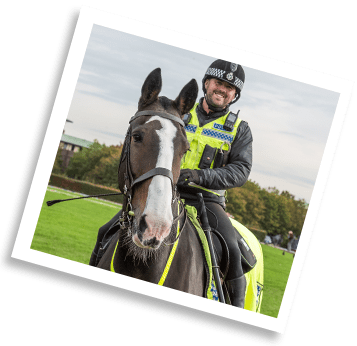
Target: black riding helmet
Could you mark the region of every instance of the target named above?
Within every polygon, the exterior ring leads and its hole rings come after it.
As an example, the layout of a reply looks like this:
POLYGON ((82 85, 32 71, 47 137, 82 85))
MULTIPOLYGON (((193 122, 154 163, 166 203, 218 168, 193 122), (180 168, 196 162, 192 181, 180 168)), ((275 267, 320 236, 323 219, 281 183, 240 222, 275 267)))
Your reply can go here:
MULTIPOLYGON (((214 78, 221 80, 230 84, 236 88, 236 93, 235 98, 227 105, 229 106, 237 101, 240 97, 241 91, 242 91, 245 79, 245 74, 243 69, 241 65, 218 59, 213 62, 208 68, 202 81, 202 88, 206 99, 206 92, 205 83, 207 79, 214 78)), ((214 111, 220 111, 223 109, 216 108, 207 103, 210 109, 214 111)))

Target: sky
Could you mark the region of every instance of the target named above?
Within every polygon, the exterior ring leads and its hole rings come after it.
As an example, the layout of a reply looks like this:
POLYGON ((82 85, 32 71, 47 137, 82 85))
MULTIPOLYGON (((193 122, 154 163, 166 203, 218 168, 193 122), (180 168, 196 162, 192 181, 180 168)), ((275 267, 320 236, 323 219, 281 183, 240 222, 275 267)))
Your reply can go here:
MULTIPOLYGON (((115 145, 123 142, 130 118, 136 112, 143 82, 149 73, 157 67, 161 68, 163 87, 160 95, 175 99, 181 90, 192 78, 196 79, 200 89, 198 99, 202 97, 202 79, 208 67, 219 55, 211 57, 100 26, 94 24, 67 119, 74 121, 65 125, 65 134, 92 141, 96 140, 107 145, 115 145)), ((243 65, 245 73, 245 83, 239 100, 229 108, 234 112, 240 111, 239 117, 248 122, 253 134, 253 165, 249 179, 258 183, 262 188, 275 187, 280 191, 287 190, 298 198, 303 198, 309 203, 339 97, 338 93, 271 74, 243 65)), ((234 62, 239 64, 239 55, 234 62)))

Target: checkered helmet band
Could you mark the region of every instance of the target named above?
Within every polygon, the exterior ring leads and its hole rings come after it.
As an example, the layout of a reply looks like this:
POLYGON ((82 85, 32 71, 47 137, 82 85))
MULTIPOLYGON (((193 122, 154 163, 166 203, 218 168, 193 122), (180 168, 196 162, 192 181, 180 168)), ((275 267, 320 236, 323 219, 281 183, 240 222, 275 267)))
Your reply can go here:
POLYGON ((212 76, 212 77, 220 79, 229 83, 230 84, 235 85, 233 86, 237 87, 241 92, 245 83, 237 77, 235 76, 233 76, 232 72, 229 71, 227 72, 221 69, 212 67, 209 67, 206 72, 206 76, 212 76), (234 77, 234 81, 232 80, 233 78, 234 77))

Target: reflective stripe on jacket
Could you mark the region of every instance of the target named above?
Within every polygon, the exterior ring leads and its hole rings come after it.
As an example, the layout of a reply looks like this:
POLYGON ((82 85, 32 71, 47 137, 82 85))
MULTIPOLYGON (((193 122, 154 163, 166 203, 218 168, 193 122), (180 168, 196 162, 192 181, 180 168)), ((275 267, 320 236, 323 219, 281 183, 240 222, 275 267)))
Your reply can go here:
MULTIPOLYGON (((241 119, 237 118, 232 131, 226 131, 223 127, 230 112, 228 112, 221 117, 212 121, 201 127, 199 126, 199 122, 196 111, 198 104, 197 102, 190 112, 192 116, 188 124, 185 128, 187 137, 190 144, 190 150, 186 153, 181 162, 181 169, 194 169, 217 168, 225 166, 232 143, 236 136, 241 119)), ((204 190, 219 196, 223 196, 226 190, 210 190, 205 188, 204 190)))

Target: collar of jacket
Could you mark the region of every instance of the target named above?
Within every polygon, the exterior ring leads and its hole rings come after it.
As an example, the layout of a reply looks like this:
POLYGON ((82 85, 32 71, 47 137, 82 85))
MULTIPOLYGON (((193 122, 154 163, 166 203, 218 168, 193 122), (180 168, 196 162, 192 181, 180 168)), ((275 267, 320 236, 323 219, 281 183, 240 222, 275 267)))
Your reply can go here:
POLYGON ((207 113, 204 109, 203 106, 203 102, 204 98, 202 97, 199 101, 199 103, 196 109, 197 115, 200 117, 198 118, 208 119, 211 121, 215 119, 219 118, 227 114, 229 110, 229 106, 226 107, 223 111, 215 112, 211 112, 207 113))

